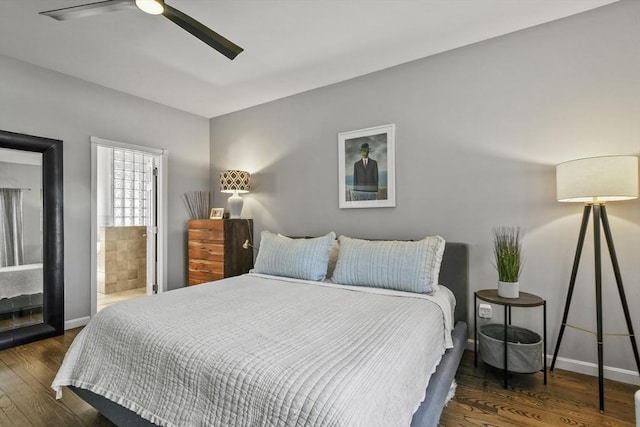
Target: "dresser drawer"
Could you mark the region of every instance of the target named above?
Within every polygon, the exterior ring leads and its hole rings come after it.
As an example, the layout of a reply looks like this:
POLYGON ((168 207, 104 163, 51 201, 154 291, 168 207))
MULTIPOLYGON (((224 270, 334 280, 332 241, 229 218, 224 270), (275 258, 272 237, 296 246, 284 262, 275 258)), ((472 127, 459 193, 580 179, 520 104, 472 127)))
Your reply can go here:
POLYGON ((224 262, 224 243, 214 243, 190 240, 188 244, 188 255, 190 260, 206 260, 224 262))
POLYGON ((192 228, 188 230, 188 235, 189 241, 197 240, 206 241, 213 241, 224 242, 224 230, 216 228, 200 228, 196 229, 192 228))
POLYGON ((222 262, 202 260, 189 260, 189 273, 193 272, 210 273, 215 273, 224 274, 224 263, 222 262))
POLYGON ((207 282, 210 282, 223 279, 225 274, 219 273, 206 273, 194 271, 189 271, 189 285, 196 285, 207 282))

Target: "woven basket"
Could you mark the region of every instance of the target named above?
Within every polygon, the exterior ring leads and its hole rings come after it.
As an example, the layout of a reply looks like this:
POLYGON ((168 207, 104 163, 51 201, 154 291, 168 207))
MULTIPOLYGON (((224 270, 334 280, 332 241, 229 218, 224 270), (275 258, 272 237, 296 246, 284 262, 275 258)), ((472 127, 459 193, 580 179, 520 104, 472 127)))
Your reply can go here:
MULTIPOLYGON (((507 331, 507 338, 508 344, 507 349, 508 365, 507 367, 508 371, 518 373, 533 373, 541 370, 543 366, 543 344, 540 335, 528 329, 509 325, 507 331)), ((504 368, 504 324, 488 324, 479 327, 479 351, 481 358, 486 364, 500 369, 504 368)))

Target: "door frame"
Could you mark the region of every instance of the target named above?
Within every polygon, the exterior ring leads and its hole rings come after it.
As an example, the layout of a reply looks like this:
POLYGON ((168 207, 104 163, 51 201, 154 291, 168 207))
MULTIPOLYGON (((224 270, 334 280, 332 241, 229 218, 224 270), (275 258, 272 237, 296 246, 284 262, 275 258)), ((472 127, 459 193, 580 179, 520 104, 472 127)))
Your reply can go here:
POLYGON ((160 161, 158 167, 157 195, 158 199, 157 206, 157 258, 157 274, 158 294, 167 290, 167 264, 166 260, 167 254, 167 200, 168 178, 167 180, 168 150, 123 143, 92 136, 91 141, 91 249, 91 318, 97 313, 97 234, 98 230, 97 217, 97 168, 98 146, 103 146, 111 148, 120 148, 138 151, 160 156, 160 161))

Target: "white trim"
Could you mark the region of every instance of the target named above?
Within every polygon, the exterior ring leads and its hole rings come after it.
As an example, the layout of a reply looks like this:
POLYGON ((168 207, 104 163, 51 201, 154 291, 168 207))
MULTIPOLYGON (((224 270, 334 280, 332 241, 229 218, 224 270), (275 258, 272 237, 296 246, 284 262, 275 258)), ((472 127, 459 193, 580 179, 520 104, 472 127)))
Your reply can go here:
MULTIPOLYGON (((598 377, 598 365, 594 363, 560 357, 556 358, 556 368, 578 373, 589 375, 594 377, 598 377)), ((604 378, 608 379, 634 385, 640 385, 640 376, 638 372, 609 366, 603 366, 604 378)), ((473 352, 474 350, 474 339, 468 339, 465 348, 473 352)), ((547 367, 549 370, 553 355, 547 355, 547 367)))
POLYGON ((114 141, 92 136, 91 139, 91 143, 107 147, 113 147, 126 149, 159 155, 163 155, 166 150, 125 143, 114 141))
POLYGON ((468 338, 466 342, 466 344, 465 349, 473 352, 474 350, 474 340, 470 338, 468 338))
MULTIPOLYGON (((556 368, 562 369, 597 377, 598 375, 598 365, 595 363, 582 361, 560 357, 557 357, 556 362, 556 368)), ((640 375, 635 371, 608 366, 603 366, 604 376, 607 379, 613 380, 630 384, 640 385, 640 375)), ((548 362, 550 365, 552 359, 552 355, 547 355, 548 362)))
POLYGON ((91 318, 97 313, 97 255, 96 251, 97 245, 97 150, 98 144, 94 141, 94 137, 91 137, 91 193, 90 197, 91 211, 90 246, 90 270, 91 274, 90 283, 90 296, 91 318))
POLYGON ((73 328, 82 327, 86 325, 87 325, 91 318, 90 316, 85 316, 87 317, 83 317, 70 320, 64 322, 64 330, 75 329, 73 328))
POLYGON ((168 229, 168 158, 169 152, 166 148, 161 151, 161 159, 159 171, 158 206, 159 208, 158 213, 159 217, 158 220, 159 228, 157 237, 158 277, 158 294, 168 290, 168 283, 167 279, 168 275, 168 263, 166 262, 168 254, 168 239, 167 237, 168 229))
POLYGON ((161 156, 161 160, 158 170, 159 175, 158 186, 158 224, 162 224, 158 230, 158 250, 157 254, 158 262, 158 294, 167 290, 167 264, 166 260, 167 248, 167 227, 168 209, 167 205, 168 179, 167 175, 168 167, 168 150, 147 147, 113 141, 92 136, 91 141, 91 237, 91 290, 90 294, 91 312, 92 318, 97 312, 97 256, 95 248, 97 247, 97 146, 123 148, 161 156))

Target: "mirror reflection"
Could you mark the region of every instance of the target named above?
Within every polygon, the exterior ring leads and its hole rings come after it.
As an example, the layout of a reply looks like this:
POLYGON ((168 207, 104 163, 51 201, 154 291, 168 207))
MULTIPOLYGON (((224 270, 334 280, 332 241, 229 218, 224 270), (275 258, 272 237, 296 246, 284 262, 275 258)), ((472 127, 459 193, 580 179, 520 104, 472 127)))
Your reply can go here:
POLYGON ((0 331, 18 328, 43 322, 42 310, 43 304, 42 233, 43 202, 42 197, 42 154, 40 153, 0 148, 0 331))

